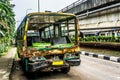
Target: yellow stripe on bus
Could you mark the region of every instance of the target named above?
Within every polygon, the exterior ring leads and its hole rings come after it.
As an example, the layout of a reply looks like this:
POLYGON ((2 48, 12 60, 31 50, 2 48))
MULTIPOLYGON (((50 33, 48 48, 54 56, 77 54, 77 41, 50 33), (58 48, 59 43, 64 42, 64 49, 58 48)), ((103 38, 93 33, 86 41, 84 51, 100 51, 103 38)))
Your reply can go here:
POLYGON ((24 35, 24 41, 26 41, 26 35, 24 35))
POLYGON ((25 27, 25 31, 27 31, 28 27, 28 21, 27 19, 25 27))

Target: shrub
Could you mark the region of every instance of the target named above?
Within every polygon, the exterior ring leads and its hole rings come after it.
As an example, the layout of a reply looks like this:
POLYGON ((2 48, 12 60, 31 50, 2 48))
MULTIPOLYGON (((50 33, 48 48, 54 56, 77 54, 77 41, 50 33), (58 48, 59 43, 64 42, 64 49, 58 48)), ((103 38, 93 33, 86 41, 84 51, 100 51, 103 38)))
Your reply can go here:
POLYGON ((7 38, 1 38, 0 41, 0 54, 2 54, 4 52, 8 51, 10 45, 10 41, 9 38, 5 37, 7 38))
POLYGON ((4 52, 4 45, 2 44, 0 44, 0 54, 4 52))
POLYGON ((120 37, 108 36, 109 37, 103 36, 87 36, 89 37, 81 38, 80 37, 80 41, 84 41, 87 42, 85 41, 94 42, 120 42, 120 37))

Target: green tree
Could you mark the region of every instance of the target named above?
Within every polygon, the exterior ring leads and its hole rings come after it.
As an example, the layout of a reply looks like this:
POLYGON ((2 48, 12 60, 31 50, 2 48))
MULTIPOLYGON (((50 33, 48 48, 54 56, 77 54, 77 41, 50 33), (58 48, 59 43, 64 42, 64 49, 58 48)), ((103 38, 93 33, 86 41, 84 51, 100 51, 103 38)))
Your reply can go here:
POLYGON ((4 46, 2 45, 3 43, 5 48, 2 48, 5 50, 1 50, 0 52, 2 52, 6 50, 5 47, 6 49, 9 45, 10 46, 11 41, 14 34, 15 25, 15 21, 14 17, 15 15, 13 11, 13 9, 11 5, 9 0, 1 0, 0 3, 0 43, 1 43, 0 47, 1 45, 4 46))

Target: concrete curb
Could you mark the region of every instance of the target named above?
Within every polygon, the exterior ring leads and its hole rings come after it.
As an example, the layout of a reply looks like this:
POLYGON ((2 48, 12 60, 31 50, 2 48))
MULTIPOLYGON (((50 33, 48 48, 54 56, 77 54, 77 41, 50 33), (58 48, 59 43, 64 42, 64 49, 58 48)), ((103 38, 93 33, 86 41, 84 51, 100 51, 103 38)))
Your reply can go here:
POLYGON ((81 51, 80 54, 93 57, 102 59, 106 60, 110 60, 111 61, 120 63, 120 57, 110 56, 99 54, 89 52, 81 51))

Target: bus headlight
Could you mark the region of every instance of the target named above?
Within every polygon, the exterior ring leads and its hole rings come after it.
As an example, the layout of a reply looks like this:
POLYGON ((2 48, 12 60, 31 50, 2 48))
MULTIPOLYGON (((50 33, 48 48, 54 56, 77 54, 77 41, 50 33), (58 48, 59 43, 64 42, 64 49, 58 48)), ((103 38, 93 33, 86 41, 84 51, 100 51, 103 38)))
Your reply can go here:
POLYGON ((29 61, 34 62, 45 61, 46 59, 47 58, 40 56, 42 57, 33 57, 35 56, 31 57, 30 56, 29 61))
POLYGON ((75 59, 81 58, 80 57, 78 53, 66 53, 64 56, 65 61, 66 60, 75 59))
POLYGON ((29 60, 29 61, 34 62, 36 61, 36 57, 32 56, 34 57, 30 57, 29 60))
POLYGON ((71 53, 67 53, 64 55, 64 59, 72 58, 73 56, 73 54, 71 53))

